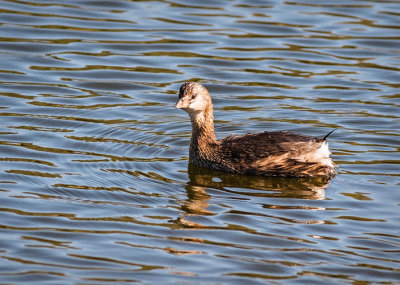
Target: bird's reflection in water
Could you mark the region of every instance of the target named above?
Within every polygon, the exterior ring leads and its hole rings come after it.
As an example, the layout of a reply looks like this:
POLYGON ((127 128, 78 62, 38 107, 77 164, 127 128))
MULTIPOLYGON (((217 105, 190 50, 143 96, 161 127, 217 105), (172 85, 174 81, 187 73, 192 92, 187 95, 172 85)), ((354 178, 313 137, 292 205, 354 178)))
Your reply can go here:
MULTIPOLYGON (((226 173, 214 170, 194 166, 189 164, 188 169, 188 174, 189 180, 185 187, 187 192, 187 200, 181 202, 181 207, 185 214, 179 218, 178 222, 181 226, 195 228, 204 227, 201 225, 187 220, 185 216, 202 215, 212 215, 216 214, 208 210, 209 204, 209 199, 212 197, 206 193, 206 189, 211 188, 221 190, 248 198, 249 196, 254 197, 287 198, 314 200, 321 200, 325 198, 325 190, 329 184, 331 179, 323 177, 313 177, 301 178, 249 176, 226 173)), ((274 208, 274 205, 268 205, 269 208, 274 208)))

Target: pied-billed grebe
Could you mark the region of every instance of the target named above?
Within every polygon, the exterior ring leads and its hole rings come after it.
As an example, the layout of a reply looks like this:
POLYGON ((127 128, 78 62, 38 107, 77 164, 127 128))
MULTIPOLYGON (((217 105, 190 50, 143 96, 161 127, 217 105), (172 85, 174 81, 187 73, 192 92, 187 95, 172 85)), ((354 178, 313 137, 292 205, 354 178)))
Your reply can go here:
POLYGON ((189 82, 182 85, 179 91, 179 98, 176 107, 184 110, 189 113, 192 125, 192 135, 189 154, 189 162, 195 165, 233 173, 269 176, 291 176, 295 177, 318 176, 335 176, 336 168, 331 158, 326 139, 330 133, 323 138, 308 136, 285 131, 275 132, 265 132, 235 136, 229 136, 220 140, 216 140, 214 129, 213 107, 210 95, 205 87, 198 83, 189 82))

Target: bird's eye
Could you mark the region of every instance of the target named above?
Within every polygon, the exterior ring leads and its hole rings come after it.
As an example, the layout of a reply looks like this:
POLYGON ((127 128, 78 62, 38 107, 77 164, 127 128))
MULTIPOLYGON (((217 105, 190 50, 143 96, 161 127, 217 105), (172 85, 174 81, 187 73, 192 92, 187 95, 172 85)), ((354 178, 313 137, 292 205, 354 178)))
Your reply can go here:
POLYGON ((196 93, 191 96, 191 100, 195 99, 197 95, 196 93))

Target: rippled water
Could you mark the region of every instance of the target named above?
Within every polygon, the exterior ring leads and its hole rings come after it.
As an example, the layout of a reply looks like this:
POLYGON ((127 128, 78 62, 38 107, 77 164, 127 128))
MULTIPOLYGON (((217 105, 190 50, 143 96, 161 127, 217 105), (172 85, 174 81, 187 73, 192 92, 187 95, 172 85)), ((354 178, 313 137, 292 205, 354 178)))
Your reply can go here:
POLYGON ((304 283, 339 284, 396 283, 400 281, 400 234, 399 230, 400 170, 399 70, 400 66, 400 1, 191 1, 15 1, 2 0, 0 4, 0 216, 0 283, 59 284, 63 283, 92 284, 141 283, 146 284, 279 284, 304 283), (238 176, 188 167, 188 147, 191 129, 187 114, 174 108, 180 84, 186 81, 200 81, 209 88, 214 100, 217 136, 283 129, 320 136, 337 127, 329 142, 334 159, 339 166, 339 175, 329 183, 316 179, 288 179, 238 176))

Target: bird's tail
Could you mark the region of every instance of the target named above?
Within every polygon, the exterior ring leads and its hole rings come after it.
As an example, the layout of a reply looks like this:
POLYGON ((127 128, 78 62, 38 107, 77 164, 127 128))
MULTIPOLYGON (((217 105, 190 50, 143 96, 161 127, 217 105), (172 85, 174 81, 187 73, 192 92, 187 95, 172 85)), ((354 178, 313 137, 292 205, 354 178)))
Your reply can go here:
POLYGON ((327 140, 327 139, 331 133, 332 133, 337 129, 334 129, 328 133, 323 139, 324 141, 327 140))

